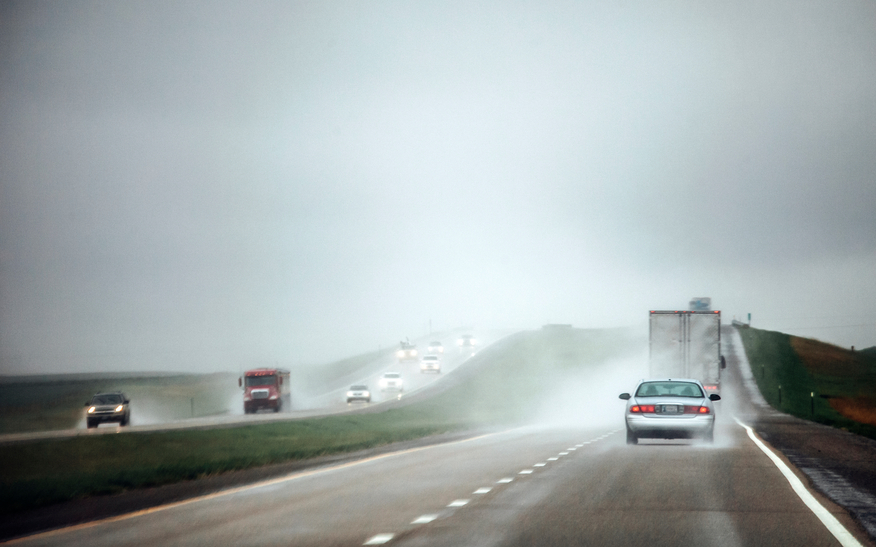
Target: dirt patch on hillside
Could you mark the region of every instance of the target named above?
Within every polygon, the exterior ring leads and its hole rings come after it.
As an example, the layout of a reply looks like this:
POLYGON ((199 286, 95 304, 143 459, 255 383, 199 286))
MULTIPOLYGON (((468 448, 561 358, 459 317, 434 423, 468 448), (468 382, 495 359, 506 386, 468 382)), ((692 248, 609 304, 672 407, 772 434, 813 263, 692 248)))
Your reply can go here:
POLYGON ((867 366, 863 359, 856 352, 815 340, 791 336, 790 341, 792 348, 797 353, 806 369, 811 373, 839 377, 855 377, 866 373, 867 366))
POLYGON ((829 400, 831 407, 845 417, 857 422, 876 426, 876 398, 870 397, 858 397, 854 398, 842 397, 837 397, 829 400))

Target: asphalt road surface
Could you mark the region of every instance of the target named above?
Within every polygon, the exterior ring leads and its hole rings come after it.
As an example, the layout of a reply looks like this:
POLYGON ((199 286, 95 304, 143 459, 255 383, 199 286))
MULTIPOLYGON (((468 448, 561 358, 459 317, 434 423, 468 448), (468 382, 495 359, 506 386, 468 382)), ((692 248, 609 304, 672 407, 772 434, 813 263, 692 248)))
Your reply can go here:
POLYGON ((873 545, 847 512, 800 483, 801 496, 788 478, 736 420, 757 418, 758 407, 751 402, 738 374, 731 370, 722 392, 714 446, 684 441, 645 440, 635 447, 624 444, 621 400, 615 408, 599 409, 602 427, 590 425, 599 420, 583 418, 580 426, 572 429, 535 425, 438 445, 412 449, 330 467, 314 469, 173 504, 16 540, 21 545, 256 545, 343 546, 383 544, 405 546, 525 546, 610 545, 628 546, 735 545, 796 546, 873 545), (805 497, 813 496, 817 505, 808 506, 805 497))

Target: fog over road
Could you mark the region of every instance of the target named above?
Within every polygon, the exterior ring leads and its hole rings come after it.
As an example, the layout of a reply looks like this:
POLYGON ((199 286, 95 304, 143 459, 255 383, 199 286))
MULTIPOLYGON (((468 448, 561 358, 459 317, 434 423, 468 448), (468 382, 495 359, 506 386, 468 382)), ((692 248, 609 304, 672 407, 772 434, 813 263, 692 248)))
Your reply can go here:
MULTIPOLYGON (((602 411, 618 417, 616 426, 563 428, 535 425, 444 444, 402 451, 326 468, 318 468, 145 511, 23 539, 18 544, 108 546, 154 544, 194 545, 215 544, 324 546, 382 544, 414 546, 613 545, 788 545, 842 545, 794 492, 787 479, 735 421, 756 418, 760 408, 751 402, 736 370, 730 366, 719 409, 715 444, 710 446, 684 441, 645 440, 636 446, 626 446, 622 428, 622 403, 602 411)), ((866 545, 871 545, 844 510, 816 495, 832 515, 866 545)))
POLYGON ((344 376, 332 379, 310 391, 302 390, 293 376, 292 409, 279 413, 264 411, 251 415, 243 415, 242 390, 230 404, 231 411, 227 414, 171 421, 151 420, 143 425, 143 419, 137 408, 151 405, 153 401, 132 400, 132 426, 121 427, 116 423, 102 424, 96 429, 86 429, 84 416, 78 428, 63 430, 5 434, 0 436, 0 444, 45 439, 135 432, 209 428, 298 419, 349 412, 366 411, 381 404, 400 400, 415 394, 439 382, 450 375, 479 351, 507 335, 510 331, 484 331, 478 334, 476 346, 471 348, 457 347, 457 336, 444 334, 418 341, 419 358, 415 361, 399 362, 395 353, 378 358, 364 365, 355 371, 344 376), (426 348, 431 340, 441 341, 446 350, 441 356, 441 373, 420 373, 420 357, 426 353, 426 348), (387 371, 402 373, 405 387, 403 393, 379 391, 378 379, 387 371), (372 400, 370 404, 358 402, 347 404, 345 394, 352 384, 365 384, 372 390, 372 400))

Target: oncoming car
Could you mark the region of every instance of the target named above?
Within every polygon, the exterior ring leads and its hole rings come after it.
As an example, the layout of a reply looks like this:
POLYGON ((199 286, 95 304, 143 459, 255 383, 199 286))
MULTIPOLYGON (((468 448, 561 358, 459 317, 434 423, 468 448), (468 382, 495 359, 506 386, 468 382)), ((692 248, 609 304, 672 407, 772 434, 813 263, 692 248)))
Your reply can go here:
POLYGON ((632 396, 628 393, 621 393, 620 398, 627 401, 625 416, 627 444, 637 444, 640 438, 672 439, 677 438, 700 438, 710 443, 713 441, 715 412, 712 402, 720 400, 720 396, 716 394, 707 395, 703 386, 699 381, 691 379, 654 379, 641 381, 632 396))
POLYGON ((431 341, 428 346, 428 353, 444 353, 444 349, 443 344, 439 341, 431 341))
POLYGON ((86 411, 86 422, 87 428, 96 428, 100 423, 109 422, 117 422, 121 426, 127 426, 130 420, 130 416, 129 399, 121 392, 113 392, 95 394, 90 401, 85 403, 86 411))
POLYGON ((470 334, 464 334, 459 338, 457 342, 460 348, 469 347, 474 347, 476 344, 476 340, 474 336, 470 334))
POLYGON ((430 372, 440 373, 441 369, 441 365, 439 357, 436 355, 426 355, 421 359, 420 367, 421 373, 430 372))
POLYGON ((392 391, 403 392, 403 381, 399 372, 385 372, 379 382, 381 391, 392 391))
POLYGON ((352 385, 346 393, 346 402, 350 403, 354 401, 363 401, 370 404, 371 399, 371 395, 370 391, 366 385, 352 385))
POLYGON ((396 354, 398 358, 399 362, 411 360, 417 360, 418 356, 418 352, 415 345, 411 343, 403 341, 404 342, 400 342, 400 347, 396 354))

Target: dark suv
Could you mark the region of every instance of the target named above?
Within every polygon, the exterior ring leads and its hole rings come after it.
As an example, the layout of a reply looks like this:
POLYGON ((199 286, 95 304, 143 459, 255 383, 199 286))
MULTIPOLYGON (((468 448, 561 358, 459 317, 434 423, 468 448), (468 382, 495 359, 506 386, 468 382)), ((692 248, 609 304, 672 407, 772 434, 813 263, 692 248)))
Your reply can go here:
POLYGON ((130 418, 130 414, 129 399, 121 392, 112 392, 108 393, 101 393, 94 395, 90 401, 85 403, 87 428, 96 428, 100 423, 107 422, 117 422, 122 426, 128 425, 130 418))

